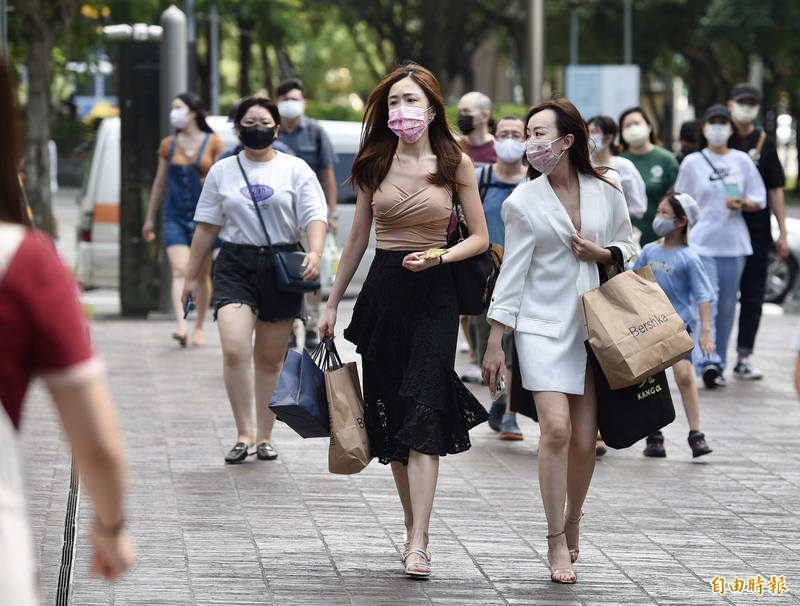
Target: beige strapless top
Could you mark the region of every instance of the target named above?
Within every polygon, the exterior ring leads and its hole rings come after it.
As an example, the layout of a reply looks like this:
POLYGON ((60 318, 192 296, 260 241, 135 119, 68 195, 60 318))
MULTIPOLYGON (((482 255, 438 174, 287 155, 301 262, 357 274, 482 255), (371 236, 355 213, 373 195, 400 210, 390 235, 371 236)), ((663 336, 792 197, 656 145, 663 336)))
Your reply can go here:
POLYGON ((430 184, 410 194, 398 186, 385 181, 375 193, 371 202, 375 224, 377 248, 391 250, 422 251, 431 248, 443 248, 446 244, 446 235, 452 211, 452 200, 450 192, 445 188, 430 184))

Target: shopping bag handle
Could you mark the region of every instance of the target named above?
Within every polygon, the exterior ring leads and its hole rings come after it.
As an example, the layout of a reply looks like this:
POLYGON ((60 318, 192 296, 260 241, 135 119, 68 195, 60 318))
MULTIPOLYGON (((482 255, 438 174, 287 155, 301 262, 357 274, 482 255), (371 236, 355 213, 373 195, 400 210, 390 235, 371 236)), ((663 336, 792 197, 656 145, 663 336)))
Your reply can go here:
POLYGON ((335 370, 341 368, 343 365, 333 340, 326 336, 321 341, 327 351, 327 356, 326 360, 329 369, 335 370))

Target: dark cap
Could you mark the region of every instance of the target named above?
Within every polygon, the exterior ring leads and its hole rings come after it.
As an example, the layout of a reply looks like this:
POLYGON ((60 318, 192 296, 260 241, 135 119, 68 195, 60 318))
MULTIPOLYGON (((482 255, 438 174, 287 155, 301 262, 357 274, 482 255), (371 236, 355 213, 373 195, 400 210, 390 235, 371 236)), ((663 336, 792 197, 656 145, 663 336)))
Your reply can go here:
POLYGON ((726 106, 719 104, 714 104, 707 109, 704 114, 703 121, 706 122, 715 117, 722 117, 732 123, 732 118, 730 113, 726 106))
POLYGON ((739 100, 749 98, 753 99, 759 104, 761 100, 761 93, 757 87, 749 83, 739 83, 731 90, 731 99, 738 102, 739 100))

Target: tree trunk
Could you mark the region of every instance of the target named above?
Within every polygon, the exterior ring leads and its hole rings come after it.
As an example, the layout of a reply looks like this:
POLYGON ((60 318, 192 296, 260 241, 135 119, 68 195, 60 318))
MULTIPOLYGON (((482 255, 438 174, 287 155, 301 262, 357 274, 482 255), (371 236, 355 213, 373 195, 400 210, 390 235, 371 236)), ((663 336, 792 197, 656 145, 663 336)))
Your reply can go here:
POLYGON ((267 46, 263 41, 259 41, 259 46, 261 59, 264 71, 264 87, 270 97, 273 97, 273 87, 274 77, 272 65, 267 52, 267 46))
POLYGON ((51 135, 51 72, 53 48, 80 4, 80 0, 27 0, 17 6, 22 24, 22 33, 27 42, 28 99, 24 113, 25 163, 25 191, 37 226, 53 234, 54 226, 51 203, 50 180, 50 166, 48 145, 51 135))
POLYGON ((50 179, 50 163, 48 145, 50 137, 51 105, 51 56, 54 40, 48 31, 39 31, 36 36, 28 37, 28 54, 26 63, 28 74, 28 99, 25 109, 24 131, 25 145, 25 190, 37 227, 51 233, 54 229, 51 204, 50 179))
POLYGON ((253 21, 246 19, 239 19, 238 23, 239 31, 239 53, 240 57, 239 86, 240 96, 244 97, 251 94, 251 88, 249 79, 251 64, 251 50, 253 21))

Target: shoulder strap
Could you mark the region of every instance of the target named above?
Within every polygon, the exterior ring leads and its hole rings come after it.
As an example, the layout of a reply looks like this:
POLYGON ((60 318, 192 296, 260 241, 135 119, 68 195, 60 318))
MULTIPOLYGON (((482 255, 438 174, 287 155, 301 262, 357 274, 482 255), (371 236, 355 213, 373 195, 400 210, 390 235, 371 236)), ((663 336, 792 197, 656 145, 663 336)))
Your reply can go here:
POLYGON ((763 147, 767 137, 766 131, 761 130, 757 144, 755 149, 756 151, 754 158, 753 156, 753 161, 758 165, 763 147))
POLYGON ((256 210, 256 213, 267 241, 268 246, 271 254, 274 254, 271 241, 258 204, 255 195, 245 171, 242 165, 238 153, 236 159, 242 175, 244 179, 253 204, 256 210))
POLYGON ((482 202, 490 186, 493 168, 491 164, 490 164, 482 168, 480 181, 479 188, 479 195, 482 202))
POLYGON ((711 161, 704 152, 706 150, 701 150, 700 152, 702 156, 706 161, 712 169, 717 177, 721 180, 722 179, 722 175, 721 174, 717 168, 711 161))
POLYGON ((176 138, 173 136, 171 139, 170 148, 168 158, 168 163, 172 163, 175 148, 176 144, 176 138))
POLYGON ((195 160, 194 165, 199 172, 202 172, 201 163, 203 154, 206 147, 208 141, 212 133, 206 133, 206 134, 199 150, 196 156, 195 155, 195 160))

